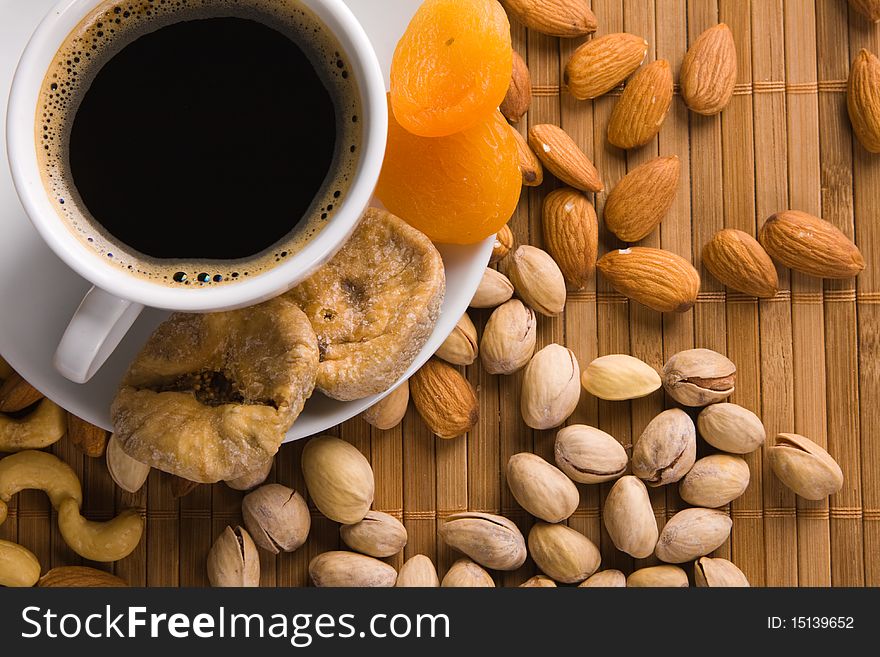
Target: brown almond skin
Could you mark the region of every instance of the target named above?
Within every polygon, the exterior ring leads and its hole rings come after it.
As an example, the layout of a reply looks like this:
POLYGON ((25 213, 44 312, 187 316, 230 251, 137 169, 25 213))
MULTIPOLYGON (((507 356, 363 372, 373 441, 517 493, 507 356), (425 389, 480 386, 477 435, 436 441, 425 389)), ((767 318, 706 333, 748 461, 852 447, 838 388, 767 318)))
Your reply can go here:
POLYGON ((646 247, 633 247, 629 249, 611 251, 598 260, 597 266, 599 270, 618 292, 659 312, 685 312, 691 308, 696 301, 700 285, 700 275, 688 261, 668 251, 646 247))
POLYGON ((566 66, 564 80, 571 95, 580 100, 593 99, 606 93, 620 84, 636 70, 644 60, 648 49, 648 42, 641 37, 626 33, 612 33, 591 40, 575 50, 566 66))
POLYGON ((849 0, 850 6, 869 20, 876 23, 876 22, 880 21, 880 0, 849 0))
POLYGON ((543 208, 543 233, 545 246, 561 270, 569 289, 578 290, 584 288, 594 274, 598 250, 598 223, 594 207, 587 197, 574 189, 562 188, 552 192, 545 197, 543 208))
POLYGON ((541 162, 529 145, 524 136, 514 127, 510 126, 511 131, 517 144, 518 163, 522 176, 522 185, 530 187, 541 186, 544 177, 543 168, 541 162))
POLYGON ((572 38, 589 34, 596 31, 598 23, 586 0, 502 0, 502 4, 517 20, 530 29, 552 36, 572 38))
POLYGON ((25 409, 35 403, 43 399, 44 395, 26 381, 17 373, 13 372, 0 386, 0 412, 7 413, 14 413, 25 409))
POLYGON ((653 159, 633 169, 619 182, 609 194, 605 204, 603 218, 606 225, 620 240, 627 242, 636 242, 646 237, 660 224, 674 201, 680 175, 681 164, 677 155, 653 159))
POLYGON ((852 64, 848 83, 847 102, 848 111, 855 135, 866 150, 872 153, 880 153, 880 60, 872 53, 863 48, 856 57, 852 64))
POLYGON ((410 380, 411 397, 421 417, 432 431, 441 438, 450 439, 466 433, 475 426, 479 418, 479 407, 473 387, 461 374, 457 369, 433 357, 416 372, 410 380))
POLYGON ((657 135, 668 112, 673 96, 673 81, 669 62, 661 59, 653 62, 642 68, 628 83, 620 99, 613 109, 608 126, 608 141, 613 145, 623 149, 637 148, 646 144, 657 135))
POLYGON ((821 278, 844 279, 856 276, 865 268, 865 261, 858 247, 834 225, 829 222, 801 211, 787 210, 773 215, 763 225, 759 234, 759 242, 775 260, 796 271, 821 278))
POLYGON ((75 566, 65 566, 54 568, 45 573, 37 583, 37 587, 46 588, 66 588, 70 587, 81 588, 87 588, 98 587, 102 588, 117 587, 125 587, 129 586, 124 580, 110 573, 89 567, 75 566))
POLYGON ((728 105, 733 94, 737 76, 737 53, 732 33, 726 24, 721 23, 703 32, 695 41, 684 57, 680 72, 680 82, 682 97, 690 110, 703 115, 716 115, 728 105))
POLYGON ((68 414, 68 439, 87 456, 94 458, 100 458, 104 453, 109 436, 108 432, 77 417, 72 414, 68 414))
POLYGON ((600 192, 605 188, 598 171, 591 161, 568 134, 561 127, 550 124, 537 124, 530 129, 528 142, 531 148, 547 169, 563 182, 574 188, 587 192, 600 192))
POLYGON ((771 259, 760 243, 747 233, 739 230, 727 228, 720 231, 704 246, 702 253, 702 262, 712 275, 729 288, 760 298, 773 298, 778 292, 778 275, 771 259))
POLYGON ((512 231, 507 223, 497 232, 490 259, 490 264, 494 264, 506 257, 514 245, 515 241, 512 231))
POLYGON ((170 475, 170 485, 172 496, 173 498, 177 499, 185 497, 195 490, 200 484, 183 478, 176 475, 170 475))
POLYGON ((514 51, 511 83, 507 93, 499 108, 503 116, 512 123, 517 123, 527 112, 531 104, 532 92, 530 74, 526 63, 520 55, 514 51))

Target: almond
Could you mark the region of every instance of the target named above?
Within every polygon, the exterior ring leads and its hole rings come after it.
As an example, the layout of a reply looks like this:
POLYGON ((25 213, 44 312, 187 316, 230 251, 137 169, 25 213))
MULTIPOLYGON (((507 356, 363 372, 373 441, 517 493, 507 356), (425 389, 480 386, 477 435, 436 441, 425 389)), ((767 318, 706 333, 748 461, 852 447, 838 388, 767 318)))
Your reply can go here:
POLYGON ((518 162, 522 177, 522 183, 524 186, 535 187, 542 184, 544 175, 542 163, 531 148, 523 135, 515 128, 515 127, 509 126, 517 145, 518 162))
POLYGON ((578 189, 589 192, 599 192, 605 189, 597 170, 591 161, 563 129, 551 124, 540 124, 532 127, 529 132, 529 145, 547 169, 563 182, 578 189))
POLYGON ((552 36, 563 37, 572 37, 583 36, 596 31, 598 24, 595 16, 589 7, 587 0, 502 0, 502 4, 517 20, 530 29, 552 36))
POLYGON ((857 56, 852 65, 848 83, 847 102, 848 111, 855 135, 867 151, 874 153, 880 153, 880 60, 872 53, 863 48, 857 56))
POLYGON ((730 288, 760 298, 771 298, 776 295, 778 288, 778 276, 772 261, 762 246, 750 235, 737 229, 725 229, 718 232, 704 247, 702 253, 702 260, 707 269, 721 282, 730 288))
POLYGON ((179 499, 188 495, 197 488, 201 484, 186 479, 176 475, 171 475, 170 486, 172 497, 175 499, 179 499))
POLYGON ((3 383, 0 387, 0 412, 7 413, 14 413, 23 410, 44 398, 43 394, 38 391, 26 381, 17 373, 13 372, 3 383))
POLYGON ((93 458, 97 458, 103 456, 110 433, 77 417, 72 414, 68 414, 68 437, 73 444, 77 447, 86 455, 93 458))
POLYGON ((880 21, 880 0, 849 0, 850 6, 857 11, 870 20, 876 22, 880 21))
POLYGON ((733 94, 737 76, 737 54, 732 32, 726 24, 721 23, 703 32, 694 42, 684 57, 680 71, 680 82, 682 97, 690 110, 703 115, 713 115, 722 111, 728 104, 733 94))
POLYGON ((507 120, 513 123, 518 122, 527 112, 531 103, 532 92, 531 87, 530 73, 526 63, 520 55, 513 51, 513 64, 511 82, 506 95, 499 108, 507 120))
POLYGON ((498 232, 496 236, 491 257, 490 258, 490 264, 494 264, 506 257, 509 252, 513 247, 515 240, 509 225, 505 224, 498 232))
POLYGON ((582 193, 570 188, 563 188, 552 192, 546 196, 543 206, 543 235, 546 248, 559 267, 570 289, 577 290, 584 288, 594 273, 598 249, 598 226, 596 214, 592 204, 582 193))
POLYGON ((605 204, 603 217, 606 225, 620 240, 627 242, 636 242, 649 235, 664 218, 675 198, 681 167, 679 157, 673 156, 655 158, 633 169, 619 182, 609 194, 605 204))
POLYGON ((608 142, 622 149, 632 149, 646 144, 658 133, 671 105, 673 93, 673 82, 669 62, 665 60, 656 60, 643 68, 631 79, 613 110, 608 125, 608 142))
POLYGON ((858 275, 865 267, 864 259, 858 247, 834 225, 827 221, 800 211, 788 210, 773 215, 764 223, 759 234, 759 242, 775 260, 796 271, 821 278, 842 279, 858 275))
POLYGON ((110 573, 89 567, 75 566, 65 566, 51 569, 39 579, 37 586, 45 588, 63 588, 70 587, 77 588, 98 587, 102 588, 111 587, 125 587, 129 586, 124 580, 110 573))
POLYGON ((684 312, 690 309, 696 301, 700 285, 699 274, 690 263, 683 258, 666 250, 644 247, 633 247, 609 252, 598 261, 597 266, 600 271, 618 292, 659 312, 684 312))
POLYGON ((580 100, 593 99, 606 93, 621 83, 635 71, 645 59, 648 49, 648 42, 641 37, 626 33, 613 33, 596 38, 584 44, 574 51, 565 69, 564 80, 571 95, 580 100))
POLYGON ((427 426, 439 437, 449 439, 465 434, 475 426, 479 418, 479 409, 474 389, 458 370, 433 357, 416 372, 410 380, 410 391, 415 406, 427 426))

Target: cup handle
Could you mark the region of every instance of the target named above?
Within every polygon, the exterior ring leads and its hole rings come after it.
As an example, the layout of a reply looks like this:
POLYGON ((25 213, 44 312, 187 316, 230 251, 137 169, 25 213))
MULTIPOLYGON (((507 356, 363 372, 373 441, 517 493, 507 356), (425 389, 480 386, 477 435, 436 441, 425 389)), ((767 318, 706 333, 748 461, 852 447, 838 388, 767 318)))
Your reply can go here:
POLYGON ((65 331, 54 356, 54 367, 66 378, 76 383, 85 383, 90 380, 110 356, 142 311, 145 306, 115 296, 97 287, 92 287, 83 299, 65 331))

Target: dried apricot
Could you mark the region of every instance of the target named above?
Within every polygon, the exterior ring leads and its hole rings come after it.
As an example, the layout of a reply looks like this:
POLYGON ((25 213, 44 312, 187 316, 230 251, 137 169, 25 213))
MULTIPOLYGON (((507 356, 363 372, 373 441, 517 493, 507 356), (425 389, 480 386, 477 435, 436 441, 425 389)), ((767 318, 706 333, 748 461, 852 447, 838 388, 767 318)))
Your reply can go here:
POLYGON ((518 202, 522 181, 518 163, 517 145, 504 118, 496 110, 485 119, 471 128, 446 137, 427 138, 410 134, 390 115, 387 149, 376 192, 377 196, 390 211, 424 233, 434 242, 461 244, 475 243, 497 232, 507 222, 518 202))
POLYGON ((501 5, 495 0, 427 0, 416 13, 394 51, 391 69, 391 90, 392 108, 398 122, 412 133, 426 137, 446 136, 473 126, 490 114, 504 99, 511 79, 513 62, 509 21, 501 5))

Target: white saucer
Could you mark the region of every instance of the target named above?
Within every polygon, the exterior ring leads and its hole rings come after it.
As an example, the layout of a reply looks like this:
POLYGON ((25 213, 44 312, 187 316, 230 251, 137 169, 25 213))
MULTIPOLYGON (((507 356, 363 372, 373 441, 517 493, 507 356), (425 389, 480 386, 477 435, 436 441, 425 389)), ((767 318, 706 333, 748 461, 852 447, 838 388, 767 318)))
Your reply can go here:
MULTIPOLYGON (((5 133, 6 101, 17 60, 36 24, 55 5, 55 0, 0 0, 0 148, 3 154, 0 164, 0 354, 29 382, 69 411, 96 425, 110 429, 109 407, 118 384, 126 368, 154 328, 167 316, 166 312, 153 309, 146 310, 109 360, 89 383, 80 386, 63 378, 52 366, 52 356, 70 318, 90 285, 65 266, 40 239, 24 212, 14 191, 6 158, 5 133)), ((430 340, 404 377, 408 377, 435 352, 465 311, 487 264, 493 241, 489 239, 481 244, 467 247, 440 246, 446 268, 447 292, 440 319, 430 340)), ((346 0, 363 25, 374 45, 387 77, 394 46, 422 0, 346 0)), ((331 400, 316 392, 286 437, 288 441, 319 433, 352 417, 371 405, 383 395, 346 403, 331 400)))

